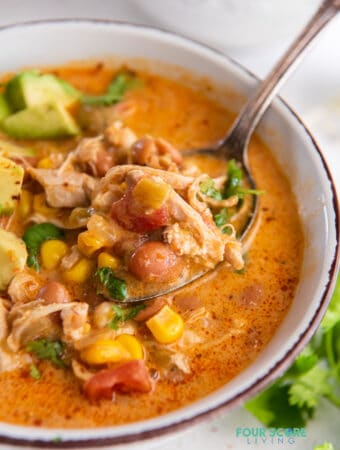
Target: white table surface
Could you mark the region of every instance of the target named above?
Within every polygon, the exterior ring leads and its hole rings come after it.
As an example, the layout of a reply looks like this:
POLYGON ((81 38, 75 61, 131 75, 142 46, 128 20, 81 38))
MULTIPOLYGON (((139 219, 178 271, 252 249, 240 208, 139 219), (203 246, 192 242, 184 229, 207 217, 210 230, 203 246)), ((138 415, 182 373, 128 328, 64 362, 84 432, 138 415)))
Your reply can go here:
MULTIPOLYGON (((302 64, 286 84, 281 94, 301 116, 319 142, 330 168, 339 192, 340 188, 340 15, 324 31, 302 64)), ((153 441, 132 447, 136 449, 183 450, 189 448, 193 450, 243 450, 247 449, 268 450, 279 448, 283 450, 312 450, 314 446, 327 440, 332 441, 340 449, 340 428, 337 424, 340 411, 323 402, 307 429, 307 437, 298 439, 293 443, 268 442, 263 444, 247 443, 245 439, 236 437, 236 427, 258 427, 262 426, 254 418, 240 407, 222 416, 195 426, 175 436, 168 437, 164 440, 153 441)), ((99 0, 95 1, 77 0, 0 0, 0 26, 25 20, 48 18, 79 17, 89 17, 132 21, 142 23, 148 23, 147 17, 138 15, 128 0, 99 0)), ((229 54, 259 76, 263 76, 290 42, 291 36, 274 45, 258 47, 253 49, 233 50, 227 49, 220 45, 219 49, 229 54)))

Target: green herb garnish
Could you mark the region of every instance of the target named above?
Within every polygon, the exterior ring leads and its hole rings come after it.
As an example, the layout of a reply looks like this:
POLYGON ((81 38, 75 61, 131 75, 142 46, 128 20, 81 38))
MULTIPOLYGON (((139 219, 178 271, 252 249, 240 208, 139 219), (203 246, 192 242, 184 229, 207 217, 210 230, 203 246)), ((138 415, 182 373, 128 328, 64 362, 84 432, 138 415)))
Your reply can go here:
POLYGON ((126 91, 139 86, 140 82, 135 76, 128 73, 120 73, 114 78, 108 87, 107 90, 104 94, 95 96, 93 95, 82 95, 81 100, 83 104, 94 106, 108 106, 118 102, 122 99, 126 91))
POLYGON ((37 271, 41 270, 39 262, 38 257, 39 250, 43 242, 53 239, 59 239, 63 237, 63 231, 52 223, 46 223, 36 224, 28 228, 23 235, 23 239, 26 245, 28 253, 27 265, 37 271))
POLYGON ((37 339, 39 340, 32 341, 27 344, 26 349, 29 352, 35 355, 38 359, 43 360, 47 360, 59 368, 66 368, 67 366, 63 358, 65 352, 65 348, 64 344, 60 341, 51 341, 44 339, 37 339))
POLYGON ((260 195, 264 193, 264 191, 255 189, 248 189, 242 187, 243 179, 243 170, 239 167, 234 159, 228 161, 227 172, 227 181, 226 185, 224 189, 224 198, 228 198, 235 195, 242 199, 246 195, 252 194, 253 195, 260 195))
POLYGON ((113 329, 116 330, 119 328, 119 324, 123 323, 134 318, 140 311, 144 309, 146 305, 142 304, 136 306, 123 308, 117 305, 113 304, 112 308, 115 314, 114 318, 108 323, 108 327, 113 329))
POLYGON ((200 191, 205 195, 216 200, 222 200, 222 196, 221 192, 216 189, 214 182, 214 180, 210 178, 208 178, 200 183, 200 191))
POLYGON ((32 364, 30 367, 29 373, 32 379, 39 380, 41 378, 41 374, 39 370, 36 365, 32 364))
POLYGON ((127 296, 127 289, 125 281, 116 277, 113 273, 112 269, 108 267, 100 267, 95 273, 95 275, 99 280, 101 284, 105 289, 108 293, 111 299, 125 300, 127 296))
POLYGON ((317 333, 296 360, 289 370, 270 387, 246 403, 245 408, 267 426, 278 427, 299 427, 304 426, 308 419, 312 416, 322 397, 339 408, 340 406, 340 276, 339 278, 329 307, 317 333))

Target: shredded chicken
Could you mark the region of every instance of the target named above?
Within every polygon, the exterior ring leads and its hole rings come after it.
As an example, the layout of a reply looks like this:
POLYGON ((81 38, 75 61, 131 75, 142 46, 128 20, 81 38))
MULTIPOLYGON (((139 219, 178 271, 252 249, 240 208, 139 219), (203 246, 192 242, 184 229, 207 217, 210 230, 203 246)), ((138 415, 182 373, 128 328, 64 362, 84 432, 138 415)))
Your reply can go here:
POLYGON ((32 363, 32 358, 26 353, 15 353, 9 350, 5 344, 0 344, 0 373, 14 370, 25 366, 32 363))
POLYGON ((7 336, 8 332, 7 315, 8 316, 9 303, 6 299, 0 298, 0 342, 4 340, 7 336))
POLYGON ((16 274, 12 280, 10 284, 8 289, 8 293, 13 303, 24 303, 31 302, 36 299, 38 293, 43 284, 43 282, 37 274, 29 269, 27 269, 22 272, 16 274))
POLYGON ((63 257, 60 264, 60 268, 63 270, 67 270, 74 266, 79 260, 82 256, 79 250, 77 245, 72 245, 71 250, 67 255, 63 257))
POLYGON ((163 235, 165 239, 176 253, 180 255, 189 255, 197 262, 204 265, 209 268, 213 268, 217 263, 223 261, 224 257, 236 269, 241 269, 243 266, 242 251, 241 244, 237 242, 234 236, 224 234, 212 223, 207 223, 199 213, 195 210, 179 195, 174 191, 170 194, 168 207, 175 223, 166 227, 163 235))
POLYGON ((145 137, 135 142, 132 147, 132 161, 133 163, 158 169, 178 172, 183 160, 181 153, 169 143, 163 139, 157 139, 150 137, 145 137))
POLYGON ((13 370, 23 366, 30 363, 31 359, 29 355, 18 353, 14 353, 8 349, 6 343, 6 339, 8 335, 8 324, 7 320, 8 316, 8 312, 10 307, 10 303, 7 299, 0 298, 0 373, 13 370))
POLYGON ((61 316, 63 324, 63 328, 64 338, 66 342, 71 342, 79 340, 87 334, 88 316, 88 311, 89 305, 86 303, 77 302, 73 302, 73 305, 63 309, 61 312, 61 316))
MULTIPOLYGON (((55 320, 54 313, 67 309, 71 309, 82 304, 77 302, 63 303, 57 303, 46 305, 43 300, 36 300, 29 303, 14 305, 8 315, 8 320, 10 332, 7 339, 8 348, 12 351, 16 352, 26 344, 35 339, 43 337, 58 338, 61 336, 62 332, 59 322, 55 320)), ((89 304, 85 304, 83 308, 87 310, 89 304)), ((72 331, 67 329, 68 336, 72 331)))
POLYGON ((107 142, 115 147, 118 160, 124 159, 124 162, 128 161, 130 157, 131 146, 137 139, 137 137, 133 131, 129 128, 123 125, 122 121, 115 121, 106 128, 104 132, 104 136, 107 142))
POLYGON ((39 182, 45 190, 46 200, 49 206, 59 208, 70 208, 80 206, 86 206, 89 202, 91 194, 95 187, 96 183, 95 179, 84 173, 80 173, 73 170, 67 170, 63 171, 59 169, 43 169, 29 168, 28 171, 32 178, 39 182))
MULTIPOLYGON (((93 175, 96 177, 104 175, 106 173, 101 171, 99 166, 100 160, 106 156, 112 156, 107 152, 105 144, 102 136, 98 136, 93 138, 86 138, 81 140, 78 146, 74 152, 75 161, 89 167, 93 175)), ((113 163, 113 158, 111 157, 112 164, 108 168, 112 167, 113 163)))

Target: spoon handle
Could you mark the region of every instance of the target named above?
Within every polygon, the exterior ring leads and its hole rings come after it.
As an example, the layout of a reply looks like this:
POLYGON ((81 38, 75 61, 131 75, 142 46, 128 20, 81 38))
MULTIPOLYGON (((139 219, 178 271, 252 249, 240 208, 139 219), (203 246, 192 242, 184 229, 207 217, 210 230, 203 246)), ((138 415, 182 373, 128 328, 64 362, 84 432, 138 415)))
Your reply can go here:
POLYGON ((237 119, 231 128, 227 137, 222 145, 227 152, 229 157, 235 157, 240 160, 248 144, 251 135, 259 121, 282 85, 291 72, 302 58, 304 51, 312 41, 324 27, 340 10, 340 0, 324 0, 317 11, 269 74, 248 102, 243 108, 237 119))

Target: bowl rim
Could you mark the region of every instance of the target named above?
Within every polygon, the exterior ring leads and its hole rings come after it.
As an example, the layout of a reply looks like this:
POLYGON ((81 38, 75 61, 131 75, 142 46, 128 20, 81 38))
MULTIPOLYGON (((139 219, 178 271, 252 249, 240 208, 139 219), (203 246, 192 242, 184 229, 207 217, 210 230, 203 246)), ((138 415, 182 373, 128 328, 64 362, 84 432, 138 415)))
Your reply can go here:
MULTIPOLYGON (((288 367, 314 334, 326 311, 336 282, 336 275, 339 269, 340 257, 340 213, 336 187, 331 173, 320 147, 304 122, 299 115, 280 95, 275 99, 284 107, 297 123, 311 143, 314 150, 320 158, 323 169, 329 182, 335 218, 334 223, 336 232, 335 237, 335 249, 328 273, 328 280, 323 290, 318 306, 312 318, 303 332, 297 337, 297 341, 286 352, 260 379, 255 379, 251 385, 231 398, 206 410, 194 414, 187 418, 183 418, 179 421, 174 421, 166 425, 161 425, 149 430, 132 432, 109 437, 61 440, 53 440, 7 436, 0 433, 0 444, 9 444, 15 446, 46 448, 78 448, 103 447, 135 443, 155 438, 183 430, 208 418, 212 417, 236 406, 261 390, 277 378, 288 367)), ((200 41, 184 36, 180 33, 168 30, 162 27, 144 25, 127 21, 105 19, 69 17, 71 18, 43 19, 16 22, 0 26, 0 36, 3 31, 19 28, 33 27, 47 25, 70 24, 74 23, 79 24, 132 27, 146 31, 155 31, 170 37, 174 37, 185 42, 193 44, 197 48, 205 49, 220 57, 243 72, 250 78, 259 82, 260 78, 248 69, 228 55, 200 41)), ((12 427, 21 429, 30 428, 24 425, 15 425, 1 422, 12 427)), ((52 427, 47 429, 53 433, 52 427)), ((104 429, 111 427, 99 427, 104 429)))

